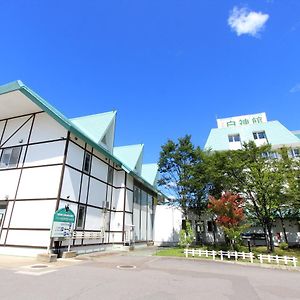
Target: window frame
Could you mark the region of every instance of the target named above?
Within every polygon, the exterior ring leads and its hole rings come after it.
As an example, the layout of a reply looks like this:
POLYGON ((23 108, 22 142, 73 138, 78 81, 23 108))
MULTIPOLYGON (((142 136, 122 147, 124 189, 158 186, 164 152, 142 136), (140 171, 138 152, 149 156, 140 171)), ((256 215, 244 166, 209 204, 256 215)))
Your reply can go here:
POLYGON ((263 129, 263 131, 257 131, 253 132, 253 136, 254 140, 260 140, 267 139, 266 133, 263 129), (260 136, 260 134, 263 134, 263 137, 260 136))
POLYGON ((3 148, 0 156, 0 169, 6 169, 13 168, 17 168, 19 163, 22 151, 23 146, 17 146, 15 147, 3 148), (6 163, 2 161, 5 154, 5 151, 9 151, 10 150, 9 156, 8 163, 6 163), (13 156, 13 153, 16 149, 18 152, 16 157, 16 161, 14 162, 11 161, 13 156))
POLYGON ((90 174, 91 170, 92 158, 92 154, 86 151, 85 151, 84 155, 83 168, 83 172, 87 174, 90 174), (87 159, 88 157, 88 161, 87 159))
POLYGON ((84 229, 84 223, 86 212, 86 206, 84 205, 80 205, 79 204, 78 209, 76 224, 76 229, 82 229, 80 230, 84 229), (82 221, 80 217, 80 211, 83 211, 82 216, 82 221), (80 219, 82 223, 82 225, 81 223, 79 227, 79 223, 80 219))
POLYGON ((241 142, 240 134, 238 133, 236 134, 230 134, 228 135, 228 139, 229 143, 241 142), (238 139, 235 138, 239 137, 238 138, 238 139))

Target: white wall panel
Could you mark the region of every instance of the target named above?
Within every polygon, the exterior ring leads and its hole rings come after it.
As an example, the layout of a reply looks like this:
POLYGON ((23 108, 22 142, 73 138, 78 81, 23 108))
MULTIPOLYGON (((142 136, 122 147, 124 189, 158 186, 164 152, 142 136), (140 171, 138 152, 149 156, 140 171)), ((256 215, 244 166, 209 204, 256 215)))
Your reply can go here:
POLYGON ((30 117, 31 116, 27 116, 25 117, 17 118, 8 120, 5 130, 3 138, 2 143, 8 139, 9 137, 10 139, 5 143, 6 144, 2 147, 10 147, 10 146, 26 144, 29 134, 32 121, 32 119, 27 122, 23 127, 10 138, 10 137, 13 133, 25 123, 30 117))
POLYGON ((90 186, 89 190, 88 203, 91 205, 98 206, 102 206, 103 201, 107 200, 106 199, 106 184, 103 183, 92 178, 90 180, 90 186))
POLYGON ((1 236, 0 239, 0 244, 4 244, 7 232, 7 230, 2 230, 1 236))
POLYGON ((60 141, 58 142, 47 143, 32 145, 28 146, 27 154, 26 156, 26 160, 24 166, 28 166, 45 165, 50 164, 63 163, 64 150, 66 142, 67 141, 60 141))
POLYGON ((8 199, 14 199, 21 170, 7 170, 5 171, 0 171, 0 200, 5 200, 5 197, 8 196, 8 199))
POLYGON ((118 233, 114 232, 115 233, 109 233, 109 242, 113 244, 114 243, 121 243, 122 241, 122 233, 118 233))
POLYGON ((82 185, 81 189, 80 202, 82 203, 86 203, 88 188, 88 178, 89 178, 88 176, 84 174, 82 180, 82 185))
POLYGON ((113 231, 122 231, 123 229, 123 213, 121 212, 112 212, 111 215, 110 230, 113 231))
POLYGON ((126 211, 130 211, 131 213, 133 206, 133 192, 132 192, 128 190, 126 190, 126 204, 125 209, 126 211))
POLYGON ((67 161, 66 161, 68 165, 70 165, 80 170, 82 170, 83 162, 84 150, 73 143, 71 142, 68 147, 67 161))
POLYGON ((55 211, 56 200, 46 200, 40 201, 34 200, 36 201, 16 201, 14 208, 10 226, 10 228, 51 228, 53 219, 53 215, 55 211))
POLYGON ((36 115, 32 132, 30 140, 30 142, 38 142, 42 141, 59 139, 67 136, 67 130, 51 117, 47 114, 45 113, 41 113, 36 115))
POLYGON ((10 245, 17 245, 38 246, 42 246, 46 247, 49 245, 50 239, 50 231, 44 231, 24 230, 10 230, 8 233, 6 243, 10 245))
POLYGON ((104 226, 103 221, 103 213, 101 209, 91 208, 93 207, 87 207, 86 221, 85 224, 85 230, 91 230, 100 231, 103 226, 104 226))
POLYGON ((133 215, 128 213, 125 213, 125 226, 132 225, 133 225, 133 215))
POLYGON ((128 174, 127 177, 127 187, 132 190, 133 190, 133 177, 128 174))
POLYGON ((18 199, 24 199, 47 198, 53 198, 57 197, 57 196, 62 168, 61 166, 52 166, 50 167, 40 167, 36 168, 24 169, 22 174, 19 188, 17 196, 18 199))
POLYGON ((123 188, 121 189, 114 189, 113 192, 112 205, 112 209, 119 211, 123 211, 124 207, 124 190, 123 188))
POLYGON ((107 182, 107 179, 108 165, 103 162, 97 158, 93 156, 92 163, 91 172, 92 176, 93 176, 102 180, 106 182, 107 182))
POLYGON ((134 204, 133 219, 134 231, 134 236, 135 240, 140 240, 140 205, 135 203, 134 204))
POLYGON ((65 168, 63 183, 61 195, 61 199, 62 198, 68 199, 74 201, 78 201, 79 192, 81 176, 81 173, 75 170, 68 167, 65 168))
POLYGON ((117 187, 124 187, 125 185, 125 172, 123 171, 114 171, 114 186, 117 187))
POLYGON ((13 205, 13 202, 11 201, 9 202, 8 203, 6 210, 6 215, 4 220, 3 227, 7 228, 8 227, 11 214, 13 205))
POLYGON ((112 205, 111 207, 113 188, 110 186, 108 186, 107 189, 107 198, 108 206, 105 207, 108 209, 112 209, 112 205))

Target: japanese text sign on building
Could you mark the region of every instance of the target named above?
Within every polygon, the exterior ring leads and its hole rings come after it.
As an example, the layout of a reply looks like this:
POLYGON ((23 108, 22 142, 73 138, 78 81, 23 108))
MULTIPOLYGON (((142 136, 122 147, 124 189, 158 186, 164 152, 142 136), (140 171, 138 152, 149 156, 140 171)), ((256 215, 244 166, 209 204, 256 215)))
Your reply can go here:
POLYGON ((218 127, 219 128, 238 127, 246 125, 255 124, 266 123, 267 121, 266 113, 257 113, 259 114, 246 115, 233 117, 221 119, 217 119, 217 123, 218 127))
POLYGON ((56 238, 67 238, 71 236, 73 225, 75 221, 75 215, 67 206, 66 208, 62 208, 56 211, 54 215, 52 228, 51 233, 51 237, 56 238))

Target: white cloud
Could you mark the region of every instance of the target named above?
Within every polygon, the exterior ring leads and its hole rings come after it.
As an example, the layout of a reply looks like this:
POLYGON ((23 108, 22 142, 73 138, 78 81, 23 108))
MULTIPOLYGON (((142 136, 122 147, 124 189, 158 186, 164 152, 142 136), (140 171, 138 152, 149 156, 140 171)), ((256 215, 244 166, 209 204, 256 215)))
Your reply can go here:
POLYGON ((293 88, 290 89, 290 93, 293 93, 300 92, 300 83, 296 84, 293 88))
POLYGON ((258 33, 263 29, 265 24, 269 18, 269 14, 264 14, 261 12, 250 11, 250 10, 244 7, 240 8, 236 7, 234 7, 232 11, 231 10, 230 15, 228 19, 228 24, 232 29, 239 36, 243 34, 248 34, 252 36, 258 36, 258 33))

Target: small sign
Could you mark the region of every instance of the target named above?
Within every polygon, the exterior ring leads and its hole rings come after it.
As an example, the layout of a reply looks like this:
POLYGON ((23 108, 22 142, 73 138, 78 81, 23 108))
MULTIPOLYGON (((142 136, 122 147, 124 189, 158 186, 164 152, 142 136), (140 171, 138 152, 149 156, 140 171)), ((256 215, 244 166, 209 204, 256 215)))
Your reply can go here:
POLYGON ((217 123, 218 127, 219 128, 238 127, 248 125, 252 125, 257 124, 266 123, 267 121, 266 113, 257 113, 259 114, 246 115, 228 118, 221 119, 217 119, 217 123))
POLYGON ((51 233, 51 237, 56 238, 67 238, 71 236, 73 225, 75 221, 75 214, 68 207, 57 210, 54 215, 51 233))

